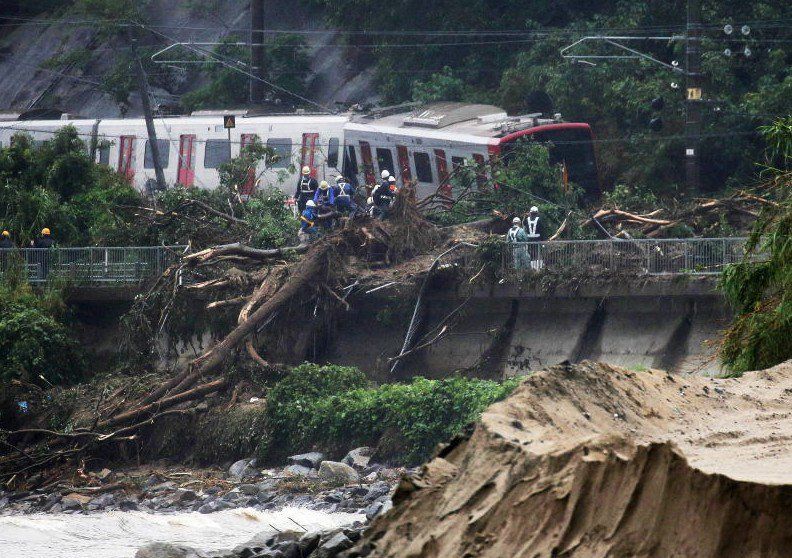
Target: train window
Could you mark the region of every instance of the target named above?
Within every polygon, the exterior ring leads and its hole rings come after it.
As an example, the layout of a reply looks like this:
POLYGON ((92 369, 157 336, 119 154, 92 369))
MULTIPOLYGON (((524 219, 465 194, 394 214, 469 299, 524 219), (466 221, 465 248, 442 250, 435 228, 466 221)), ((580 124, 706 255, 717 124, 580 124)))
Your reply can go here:
POLYGON ((347 155, 345 163, 344 173, 348 176, 354 176, 359 173, 356 152, 354 146, 350 145, 346 149, 347 155))
POLYGON ((329 141, 328 147, 327 162, 327 166, 335 168, 338 166, 339 148, 339 138, 330 138, 329 141))
POLYGON ((384 170, 388 170, 393 176, 395 173, 392 153, 390 149, 378 148, 376 150, 377 163, 380 173, 384 170))
MULTIPOLYGON (((167 168, 169 165, 169 158, 170 144, 169 140, 162 139, 158 139, 157 144, 159 152, 160 162, 163 168, 167 168)), ((146 141, 145 147, 144 164, 144 169, 155 169, 153 155, 150 145, 150 141, 146 141)))
POLYGON ((204 168, 211 169, 215 169, 220 167, 224 163, 231 159, 231 146, 229 140, 207 140, 206 142, 204 160, 204 168))
POLYGON ((429 154, 422 152, 414 152, 414 158, 417 178, 420 183, 433 183, 433 176, 429 154))
POLYGON ((99 155, 98 159, 98 163, 109 166, 110 156, 110 146, 109 142, 105 142, 99 145, 98 150, 99 155))
POLYGON ((269 165, 272 168, 286 168, 291 164, 292 142, 291 138, 271 138, 267 140, 267 146, 273 150, 276 157, 274 162, 269 165))
POLYGON ((452 172, 456 172, 465 165, 465 158, 461 157, 452 156, 452 172))

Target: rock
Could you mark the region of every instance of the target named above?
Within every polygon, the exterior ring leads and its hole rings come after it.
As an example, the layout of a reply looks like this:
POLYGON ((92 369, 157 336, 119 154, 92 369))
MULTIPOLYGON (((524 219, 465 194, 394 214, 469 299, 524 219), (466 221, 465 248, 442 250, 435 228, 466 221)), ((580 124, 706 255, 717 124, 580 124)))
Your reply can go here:
POLYGON ((60 502, 64 510, 72 510, 81 509, 83 504, 87 504, 91 499, 90 497, 83 495, 73 493, 64 497, 60 502))
POLYGON ((256 484, 258 492, 267 492, 272 490, 278 486, 279 480, 277 479, 266 479, 256 484))
POLYGON ((310 476, 313 471, 311 468, 301 465, 290 465, 284 469, 284 473, 288 475, 304 477, 310 476))
POLYGON ((385 495, 389 494, 390 490, 390 485, 385 482, 376 482, 370 489, 368 494, 363 499, 368 502, 372 502, 385 495))
POLYGON ((318 546, 316 551, 310 556, 317 558, 332 558, 336 556, 341 552, 350 548, 354 544, 343 532, 339 532, 318 546))
POLYGON ((119 502, 119 509, 122 511, 133 511, 138 509, 138 503, 131 499, 127 499, 119 502))
POLYGON ((146 489, 148 493, 149 492, 159 492, 168 490, 172 490, 176 488, 176 483, 172 481, 168 481, 161 483, 157 484, 146 489))
POLYGON ((243 484, 238 487, 239 492, 246 495, 250 496, 257 495, 260 491, 259 486, 254 484, 243 484))
POLYGON ((97 510, 104 509, 115 504, 115 498, 112 494, 104 494, 93 499, 88 503, 88 510, 97 510))
POLYGON ((359 447, 349 452, 342 460, 342 462, 358 469, 364 469, 368 466, 370 459, 373 454, 373 448, 367 447, 359 447))
POLYGON ((243 459, 233 463, 229 469, 229 476, 236 477, 242 479, 254 476, 257 474, 257 470, 255 469, 256 459, 243 459))
POLYGON ((324 458, 323 454, 319 452, 309 452, 309 453, 294 455, 287 458, 292 464, 315 469, 317 468, 324 458))
POLYGON ((319 477, 323 480, 330 482, 336 482, 346 484, 358 482, 359 478, 357 471, 352 467, 344 463, 329 461, 322 461, 319 468, 319 477))
POLYGON ((2 496, 4 497, 0 497, 0 510, 1 510, 8 506, 10 499, 6 496, 2 496))
POLYGON ((298 542, 299 550, 302 556, 309 556, 313 552, 314 552, 319 545, 321 537, 321 532, 311 532, 303 535, 298 542))
POLYGON ((195 501, 198 495, 192 490, 185 489, 181 489, 176 492, 175 496, 175 501, 179 503, 183 504, 195 501))
POLYGON ((379 515, 381 511, 384 504, 380 502, 375 501, 366 508, 365 511, 366 518, 370 521, 379 515))
POLYGON ((163 479, 159 475, 153 474, 148 477, 148 478, 144 484, 143 487, 144 490, 148 490, 158 484, 162 483, 163 479))
POLYGON ((205 556, 192 548, 184 546, 158 542, 152 543, 143 547, 136 552, 135 558, 200 558, 205 556))

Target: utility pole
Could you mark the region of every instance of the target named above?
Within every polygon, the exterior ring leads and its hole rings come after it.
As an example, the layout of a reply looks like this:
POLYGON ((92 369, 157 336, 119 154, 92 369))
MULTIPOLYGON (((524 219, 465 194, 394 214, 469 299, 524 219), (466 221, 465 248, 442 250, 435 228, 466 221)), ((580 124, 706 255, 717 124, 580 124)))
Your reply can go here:
POLYGON ((130 47, 130 51, 136 71, 139 90, 148 134, 149 148, 151 152, 154 165, 157 185, 158 190, 166 190, 166 184, 160 156, 150 99, 150 95, 147 76, 137 50, 137 39, 127 31, 127 41, 130 47))
POLYGON ((686 54, 686 124, 685 129, 686 183, 688 192, 697 192, 700 188, 700 148, 702 128, 702 91, 703 79, 701 71, 701 50, 702 28, 700 0, 687 0, 686 54))
POLYGON ((251 104, 257 104, 261 103, 264 95, 263 81, 255 78, 262 78, 264 63, 264 19, 264 0, 251 0, 250 6, 251 20, 251 31, 250 35, 251 55, 250 100, 251 104))

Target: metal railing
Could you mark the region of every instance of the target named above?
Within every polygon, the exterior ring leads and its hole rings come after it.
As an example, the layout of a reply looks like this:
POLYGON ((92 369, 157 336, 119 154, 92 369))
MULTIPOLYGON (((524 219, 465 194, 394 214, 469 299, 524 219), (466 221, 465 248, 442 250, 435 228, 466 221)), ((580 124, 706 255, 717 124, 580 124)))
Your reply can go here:
POLYGON ((524 272, 545 270, 550 272, 585 271, 592 273, 634 273, 642 275, 677 274, 716 274, 721 272, 726 265, 742 261, 746 238, 691 238, 686 239, 584 240, 543 242, 505 243, 503 255, 503 267, 506 272, 520 271, 524 272))
POLYGON ((30 283, 41 284, 48 282, 60 281, 73 285, 125 285, 139 283, 161 275, 166 268, 177 261, 185 250, 187 246, 158 246, 154 247, 94 247, 34 249, 0 249, 0 266, 4 272, 14 265, 21 265, 30 283))

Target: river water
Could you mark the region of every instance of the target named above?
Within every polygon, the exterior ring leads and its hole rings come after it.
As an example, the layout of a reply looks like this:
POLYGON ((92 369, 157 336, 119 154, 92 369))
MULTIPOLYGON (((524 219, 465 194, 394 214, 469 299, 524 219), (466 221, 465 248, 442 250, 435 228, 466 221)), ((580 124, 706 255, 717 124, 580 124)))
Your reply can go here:
POLYGON ((207 514, 192 512, 165 514, 114 511, 89 514, 37 514, 0 517, 0 558, 132 558, 138 548, 152 542, 166 542, 185 545, 206 551, 225 550, 246 542, 257 533, 301 529, 311 531, 344 526, 366 518, 360 514, 330 513, 300 508, 285 508, 279 511, 258 511, 250 507, 207 514))

